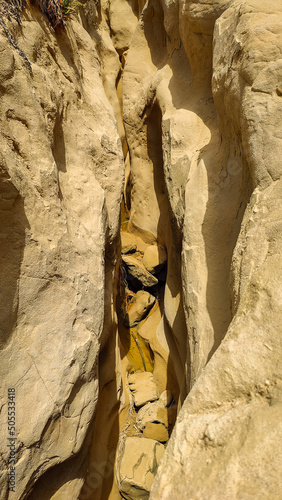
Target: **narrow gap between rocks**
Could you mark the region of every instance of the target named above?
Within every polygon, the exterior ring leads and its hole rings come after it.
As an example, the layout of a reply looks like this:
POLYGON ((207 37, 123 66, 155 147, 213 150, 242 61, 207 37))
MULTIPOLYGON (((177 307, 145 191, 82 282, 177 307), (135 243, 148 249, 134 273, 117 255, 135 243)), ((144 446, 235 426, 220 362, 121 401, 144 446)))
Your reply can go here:
POLYGON ((119 269, 117 304, 119 343, 121 357, 124 392, 124 400, 121 405, 120 414, 120 431, 116 464, 116 474, 119 490, 123 498, 136 498, 136 490, 141 489, 145 495, 148 494, 160 459, 176 419, 178 390, 174 395, 172 387, 167 389, 167 359, 158 338, 158 328, 164 306, 164 296, 167 273, 167 253, 165 247, 157 244, 148 244, 135 234, 128 232, 129 213, 123 201, 121 227, 121 259, 119 269))
MULTIPOLYGON (((146 137, 146 154, 148 159, 144 164, 150 183, 148 200, 153 199, 157 208, 147 217, 158 225, 155 235, 137 226, 132 215, 132 202, 136 213, 136 186, 132 168, 131 147, 133 137, 124 129, 125 123, 118 123, 123 149, 125 168, 125 184, 121 212, 120 250, 114 279, 112 275, 115 316, 111 334, 102 347, 100 354, 100 391, 94 426, 88 473, 79 500, 108 500, 149 498, 150 490, 160 461, 173 428, 179 407, 186 394, 183 363, 177 361, 185 357, 185 352, 174 340, 174 330, 186 340, 186 326, 183 332, 184 321, 182 301, 174 273, 180 274, 178 258, 179 252, 173 242, 163 168, 162 133, 162 115, 160 106, 156 103, 144 110, 142 128, 139 139, 146 137), (165 300, 177 300, 172 309, 172 320, 165 315, 165 300)), ((116 77, 116 90, 122 117, 123 113, 123 76, 128 47, 116 49, 121 65, 116 77)))

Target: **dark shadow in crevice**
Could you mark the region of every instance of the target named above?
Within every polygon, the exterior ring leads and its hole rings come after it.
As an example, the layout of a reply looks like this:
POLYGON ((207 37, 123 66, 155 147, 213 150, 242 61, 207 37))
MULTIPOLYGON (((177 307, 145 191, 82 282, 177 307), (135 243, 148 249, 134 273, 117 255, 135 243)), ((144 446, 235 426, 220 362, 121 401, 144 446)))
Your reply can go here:
POLYGON ((1 169, 0 172, 0 279, 1 283, 0 292, 0 345, 3 349, 8 342, 12 334, 16 324, 18 312, 18 305, 19 281, 21 273, 21 267, 25 245, 25 231, 30 228, 25 212, 23 199, 19 194, 12 182, 7 172, 1 169))
POLYGON ((56 116, 53 132, 53 147, 52 151, 54 158, 57 167, 60 172, 66 172, 66 153, 64 135, 63 127, 62 125, 63 119, 62 112, 60 115, 59 111, 56 116))
POLYGON ((118 242, 116 241, 111 245, 106 245, 105 271, 104 316, 104 322, 103 331, 100 340, 99 367, 99 387, 98 400, 95 412, 95 417, 91 427, 92 431, 92 435, 89 448, 87 472, 85 476, 85 482, 78 500, 102 500, 107 499, 115 483, 114 476, 114 466, 119 436, 119 390, 117 383, 116 348, 117 342, 116 338, 117 330, 117 326, 113 318, 112 303, 116 304, 117 284, 118 274, 117 270, 116 257, 118 242))
POLYGON ((174 302, 171 306, 173 310, 178 300, 177 311, 172 313, 174 316, 173 322, 170 326, 165 311, 163 311, 164 319, 166 325, 165 330, 166 339, 170 350, 167 371, 167 387, 171 388, 170 378, 172 373, 176 374, 178 386, 173 392, 178 392, 182 403, 187 393, 185 379, 185 369, 187 349, 187 332, 182 300, 181 279, 181 243, 172 229, 171 220, 172 220, 164 174, 163 163, 162 136, 162 114, 159 104, 155 102, 146 118, 147 134, 147 145, 148 155, 153 165, 154 187, 159 207, 160 216, 158 223, 157 234, 158 242, 166 247, 168 258, 165 294, 169 294, 174 302))

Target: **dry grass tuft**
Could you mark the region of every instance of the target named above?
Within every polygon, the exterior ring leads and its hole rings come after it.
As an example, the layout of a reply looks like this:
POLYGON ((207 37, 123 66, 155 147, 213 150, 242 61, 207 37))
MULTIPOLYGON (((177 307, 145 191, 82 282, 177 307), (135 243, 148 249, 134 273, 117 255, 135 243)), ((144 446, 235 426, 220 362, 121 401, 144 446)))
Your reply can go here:
POLYGON ((10 22, 14 20, 21 26, 21 13, 23 8, 26 7, 26 0, 0 0, 0 25, 3 29, 6 36, 9 42, 15 49, 18 53, 24 60, 31 74, 32 73, 32 69, 29 61, 26 55, 22 49, 18 45, 12 34, 6 24, 3 18, 7 18, 10 22))
MULTIPOLYGON (((83 5, 79 0, 31 0, 48 18, 54 29, 58 31, 64 28, 66 22, 76 16, 77 16, 79 7, 83 5)), ((30 71, 32 74, 32 68, 23 50, 18 45, 7 25, 5 18, 10 21, 15 21, 21 26, 21 15, 22 11, 27 5, 27 0, 0 0, 0 24, 7 38, 10 43, 24 60, 30 71)))
POLYGON ((61 29, 63 28, 65 23, 64 22, 63 13, 62 13, 60 0, 37 0, 37 4, 40 9, 48 18, 55 29, 61 29))
POLYGON ((0 10, 1 14, 3 15, 11 21, 12 20, 16 20, 19 25, 21 24, 21 12, 24 7, 26 7, 26 0, 3 0, 1 1, 0 10))

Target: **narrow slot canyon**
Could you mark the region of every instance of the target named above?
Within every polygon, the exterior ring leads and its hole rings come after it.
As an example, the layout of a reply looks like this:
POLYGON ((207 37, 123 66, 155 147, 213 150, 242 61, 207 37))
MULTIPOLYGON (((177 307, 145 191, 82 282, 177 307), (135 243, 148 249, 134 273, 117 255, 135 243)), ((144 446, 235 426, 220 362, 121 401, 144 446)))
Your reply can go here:
POLYGON ((141 23, 136 26, 133 38, 128 47, 119 30, 115 48, 119 55, 120 65, 116 85, 119 107, 115 107, 125 162, 125 180, 121 210, 120 248, 115 269, 115 318, 112 333, 100 355, 100 393, 94 425, 93 449, 90 459, 90 465, 81 497, 97 499, 148 498, 153 480, 179 411, 189 390, 203 367, 224 337, 231 319, 231 299, 229 289, 229 273, 232 255, 246 204, 244 190, 248 190, 248 179, 244 180, 240 158, 234 159, 237 182, 228 187, 231 193, 216 192, 218 179, 223 178, 227 155, 234 154, 221 145, 211 87, 211 46, 206 42, 203 60, 197 63, 194 79, 186 51, 175 24, 171 32, 166 32, 162 5, 152 0, 143 10, 141 23), (189 94, 182 85, 183 81, 191 85, 189 94), (183 298, 183 286, 188 287, 185 305, 183 298), (216 191, 209 199, 209 188, 216 191), (205 331, 198 339, 197 331, 205 331))
MULTIPOLYGON (((88 474, 80 498, 109 499, 144 497, 148 496, 159 462, 174 425, 178 411, 187 393, 185 370, 187 343, 187 330, 184 315, 181 286, 181 237, 173 232, 164 169, 162 138, 162 110, 159 102, 152 93, 151 101, 141 101, 138 113, 133 113, 132 122, 126 118, 123 99, 131 99, 131 93, 125 95, 124 82, 127 77, 127 62, 130 52, 123 33, 116 39, 111 31, 120 62, 116 83, 116 88, 119 105, 115 109, 125 162, 125 179, 121 209, 120 247, 115 268, 115 305, 113 330, 100 354, 100 392, 94 425, 94 434, 88 474)), ((165 32, 160 32, 154 41, 154 46, 159 43, 159 35, 165 40, 165 32)), ((158 17, 154 24, 156 28, 160 21, 158 17)), ((157 7, 158 16, 162 11, 157 7)), ((106 21, 112 26, 110 18, 106 21)), ((133 57, 137 60, 133 50, 133 57)))
POLYGON ((1 306, 0 311, 0 372, 8 399, 1 394, 0 417, 1 443, 6 443, 10 388, 15 392, 15 467, 11 469, 7 446, 0 454, 0 500, 178 500, 182 498, 205 500, 275 500, 278 496, 282 456, 276 445, 281 433, 281 275, 281 140, 282 85, 281 3, 270 0, 268 6, 259 0, 172 0, 67 0, 0 0, 0 90, 1 94, 0 173, 1 306))
MULTIPOLYGON (((187 394, 185 373, 186 345, 187 334, 181 293, 180 242, 175 242, 171 225, 163 165, 162 138, 162 116, 159 104, 155 103, 143 110, 141 120, 133 135, 125 123, 125 135, 121 137, 125 159, 125 183, 121 211, 120 247, 115 268, 115 303, 113 331, 100 355, 100 379, 101 389, 94 425, 93 450, 90 457, 90 466, 81 498, 133 498, 137 495, 148 496, 157 467, 176 420, 177 413, 187 394), (142 149, 142 158, 136 158, 135 149, 142 149), (132 167, 132 157, 135 161, 134 171, 132 167)), ((126 69, 122 67, 116 89, 121 94, 124 73, 126 69)), ((121 54, 122 66, 126 58, 121 54)))

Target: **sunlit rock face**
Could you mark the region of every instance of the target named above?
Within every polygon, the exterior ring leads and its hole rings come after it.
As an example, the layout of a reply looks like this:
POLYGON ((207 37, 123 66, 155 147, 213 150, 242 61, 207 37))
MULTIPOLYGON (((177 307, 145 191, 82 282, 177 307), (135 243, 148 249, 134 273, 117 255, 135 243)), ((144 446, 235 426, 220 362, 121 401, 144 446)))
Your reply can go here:
POLYGON ((56 34, 49 22, 36 7, 25 9, 21 16, 22 26, 7 20, 7 26, 30 63, 32 74, 24 59, 8 41, 5 33, 1 31, 1 105, 1 201, 0 224, 1 238, 1 295, 0 318, 1 342, 0 365, 3 392, 1 396, 1 498, 8 498, 7 462, 9 450, 6 445, 8 436, 7 417, 8 388, 16 388, 16 498, 26 498, 35 484, 34 498, 48 498, 57 492, 61 498, 77 498, 83 483, 83 471, 87 466, 87 442, 98 396, 98 358, 104 321, 104 312, 111 302, 105 291, 111 287, 105 274, 114 265, 109 261, 106 268, 105 258, 115 246, 119 229, 119 215, 124 173, 122 148, 112 107, 105 95, 95 43, 78 21, 56 34), (48 470, 53 470, 53 474, 43 480, 48 470))
POLYGON ((0 412, 0 500, 117 500, 125 498, 224 500, 248 499, 279 500, 282 464, 281 389, 282 291, 281 244, 282 48, 281 1, 246 0, 172 1, 83 0, 71 19, 58 0, 30 3, 0 0, 0 279, 0 368, 2 384, 0 412), (7 438, 15 439, 15 493, 8 490, 12 487, 7 438), (8 409, 16 407, 15 433, 8 429, 8 409))
POLYGON ((282 455, 275 445, 276 438, 281 435, 281 369, 278 364, 281 353, 281 287, 277 286, 281 276, 281 233, 278 229, 282 190, 279 152, 282 136, 278 123, 282 115, 281 91, 281 2, 243 2, 183 2, 181 8, 182 40, 193 69, 194 81, 202 82, 204 58, 197 58, 197 51, 191 48, 191 39, 204 49, 206 37, 212 37, 212 44, 206 45, 206 59, 212 53, 210 87, 218 121, 210 129, 212 138, 200 153, 195 172, 186 186, 182 258, 186 313, 191 353, 192 388, 182 408, 151 493, 150 499, 176 499, 183 497, 218 500, 256 497, 260 499, 278 498, 282 455), (199 260, 201 254, 189 226, 204 239, 202 266, 199 260), (201 224, 195 225, 196 218, 192 216, 192 206, 197 217, 202 213, 201 224))

